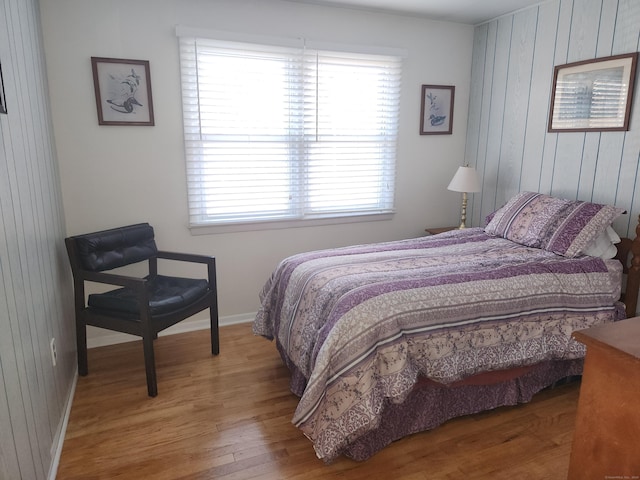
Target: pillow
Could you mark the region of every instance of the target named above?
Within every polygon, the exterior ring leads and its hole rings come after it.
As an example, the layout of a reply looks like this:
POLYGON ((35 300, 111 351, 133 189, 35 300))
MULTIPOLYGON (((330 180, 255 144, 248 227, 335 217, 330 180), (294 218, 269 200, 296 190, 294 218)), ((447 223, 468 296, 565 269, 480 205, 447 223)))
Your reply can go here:
POLYGON ((620 238, 610 225, 606 230, 592 241, 583 251, 583 254, 604 259, 611 259, 615 257, 617 253, 617 249, 614 244, 621 242, 620 238))
POLYGON ((583 250, 602 233, 625 210, 612 206, 557 198, 538 193, 528 192, 521 192, 508 201, 506 205, 498 210, 485 229, 486 234, 502 237, 523 245, 542 249, 568 257, 575 257, 583 254, 583 250))
POLYGON ((493 212, 486 216, 485 219, 485 227, 489 224, 495 215, 495 213, 498 211, 493 211, 493 212))

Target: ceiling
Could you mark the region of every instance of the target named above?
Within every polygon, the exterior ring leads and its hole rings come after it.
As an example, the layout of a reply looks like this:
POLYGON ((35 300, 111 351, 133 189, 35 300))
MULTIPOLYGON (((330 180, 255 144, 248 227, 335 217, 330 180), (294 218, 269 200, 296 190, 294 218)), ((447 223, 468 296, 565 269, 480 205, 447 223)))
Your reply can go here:
POLYGON ((539 4, 543 0, 288 0, 295 2, 377 11, 429 18, 437 20, 455 22, 475 25, 535 4, 539 4))

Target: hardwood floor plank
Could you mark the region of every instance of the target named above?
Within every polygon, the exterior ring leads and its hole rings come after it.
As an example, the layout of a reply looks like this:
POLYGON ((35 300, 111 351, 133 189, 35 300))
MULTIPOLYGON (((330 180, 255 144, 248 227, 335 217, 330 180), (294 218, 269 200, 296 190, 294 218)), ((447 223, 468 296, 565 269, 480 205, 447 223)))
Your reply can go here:
POLYGON ((159 395, 153 399, 147 396, 141 341, 89 350, 89 376, 79 378, 57 476, 60 480, 115 479, 193 480, 214 478, 227 480, 276 479, 424 480, 441 479, 520 479, 553 480, 566 478, 580 383, 574 383, 539 393, 530 404, 503 408, 450 421, 432 431, 416 434, 396 442, 365 462, 355 462, 342 457, 328 466, 318 460, 311 444, 290 422, 299 399, 289 392, 289 377, 273 343, 252 334, 250 324, 221 327, 221 354, 216 357, 210 356, 208 331, 200 331, 161 337, 155 343, 159 395))

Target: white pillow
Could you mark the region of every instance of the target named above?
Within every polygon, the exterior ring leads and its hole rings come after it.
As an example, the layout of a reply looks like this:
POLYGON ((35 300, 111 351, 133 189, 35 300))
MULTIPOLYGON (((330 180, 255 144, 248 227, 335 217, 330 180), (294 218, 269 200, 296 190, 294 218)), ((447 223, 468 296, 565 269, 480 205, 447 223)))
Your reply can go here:
POLYGON ((620 242, 620 238, 612 227, 610 225, 606 230, 592 241, 582 252, 587 255, 604 259, 610 259, 616 257, 617 251, 615 244, 620 242))

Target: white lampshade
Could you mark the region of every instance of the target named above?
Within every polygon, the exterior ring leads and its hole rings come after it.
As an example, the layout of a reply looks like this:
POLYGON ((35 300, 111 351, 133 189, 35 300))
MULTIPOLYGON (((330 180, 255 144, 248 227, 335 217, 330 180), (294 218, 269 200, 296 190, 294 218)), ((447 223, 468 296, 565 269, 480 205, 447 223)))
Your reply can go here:
POLYGON ((449 190, 459 192, 480 192, 481 188, 475 168, 467 166, 460 166, 447 188, 449 190))
POLYGON ((466 218, 467 196, 467 192, 480 192, 481 188, 476 171, 473 167, 465 166, 460 166, 447 188, 449 190, 458 192, 462 192, 461 222, 459 228, 462 229, 466 228, 466 218))

